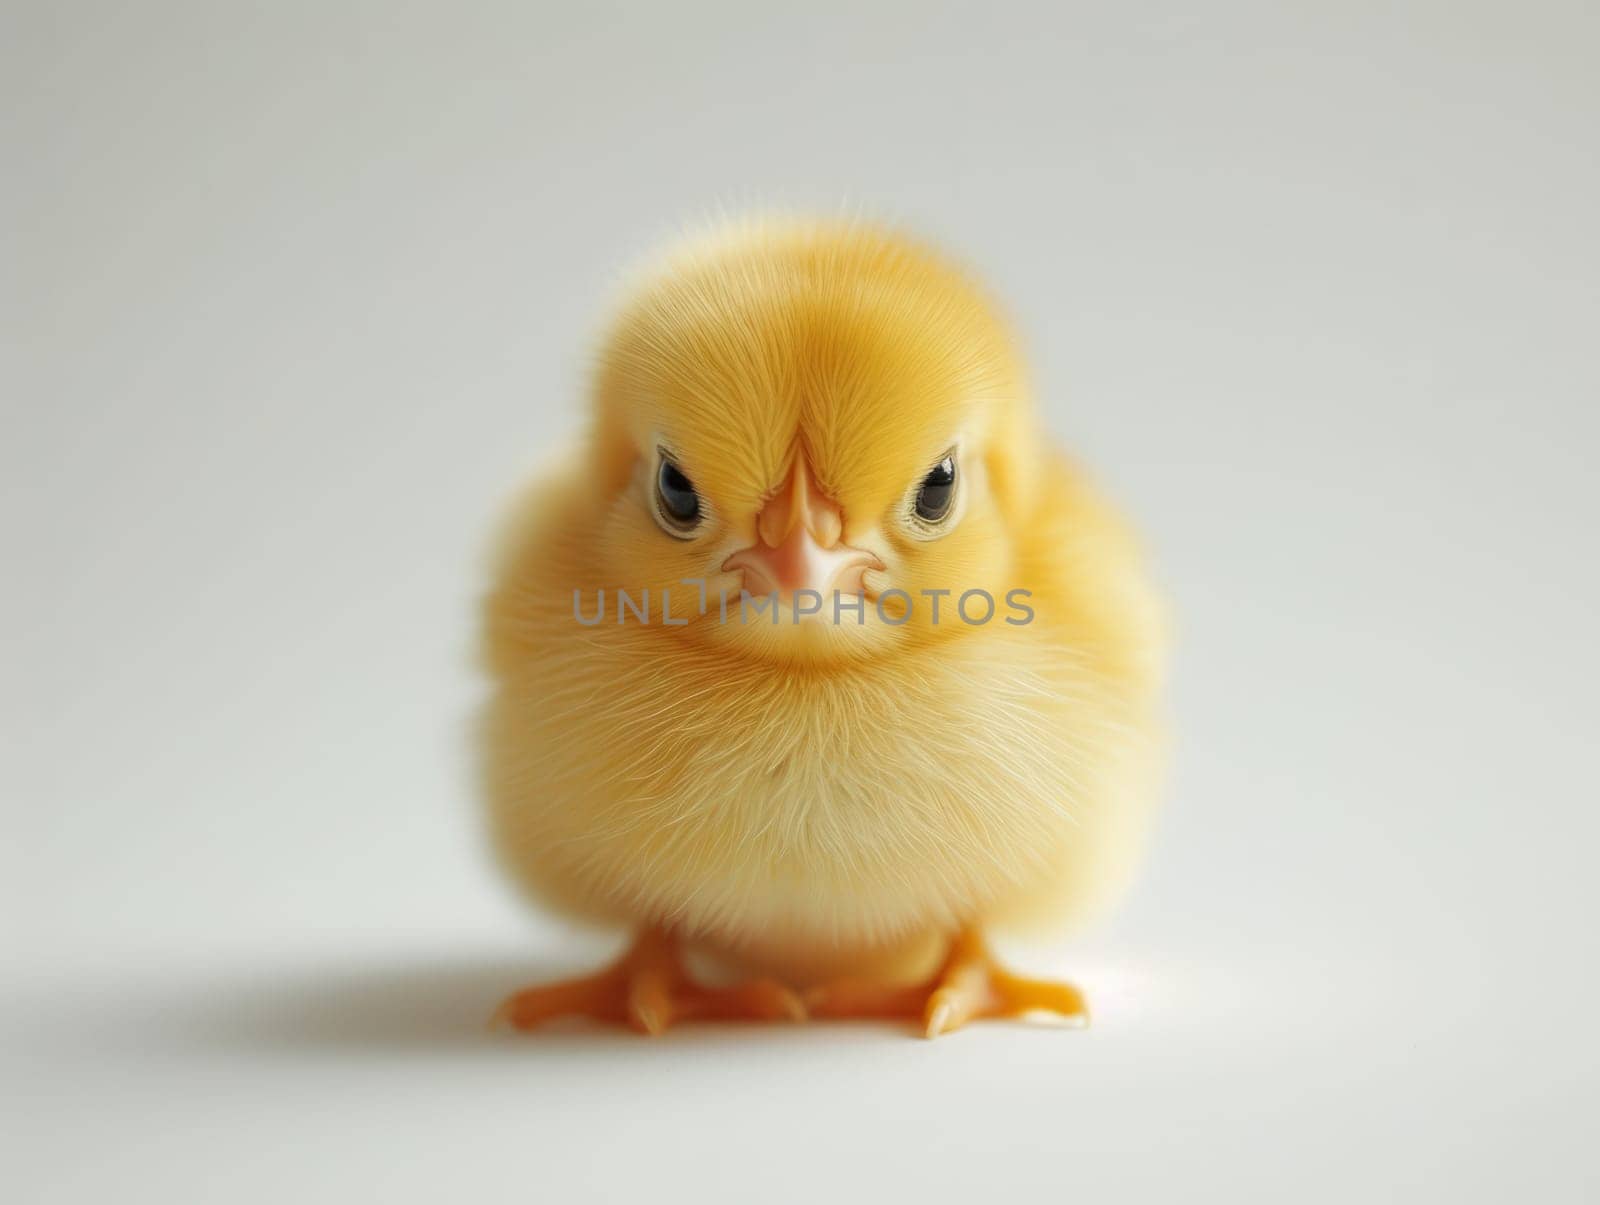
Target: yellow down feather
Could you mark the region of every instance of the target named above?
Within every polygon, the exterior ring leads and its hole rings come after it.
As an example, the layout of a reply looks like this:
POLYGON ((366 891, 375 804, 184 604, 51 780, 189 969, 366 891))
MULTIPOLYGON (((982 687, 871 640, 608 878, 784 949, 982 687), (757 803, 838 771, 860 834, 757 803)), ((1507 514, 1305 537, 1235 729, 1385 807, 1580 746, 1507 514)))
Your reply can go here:
POLYGON ((549 908, 616 926, 665 925, 731 960, 802 982, 915 962, 964 925, 1065 924, 1125 881, 1151 808, 1161 645, 1160 611, 1125 525, 1038 429, 1012 333, 982 290, 941 256, 901 235, 861 224, 781 221, 744 224, 684 246, 644 275, 606 336, 593 386, 593 420, 581 448, 517 500, 485 611, 486 661, 495 687, 483 720, 483 773, 495 847, 514 880, 549 908), (904 590, 910 608, 824 624, 737 623, 737 582, 728 623, 718 615, 721 557, 755 537, 755 516, 801 455, 842 511, 845 540, 876 549, 885 567, 868 575, 868 594, 904 590), (960 448, 960 519, 942 539, 917 539, 902 520, 909 492, 949 448, 960 448), (656 524, 649 501, 656 454, 665 445, 703 498, 708 522, 697 539, 673 539, 656 524), (967 624, 953 611, 958 595, 976 588, 1002 603, 990 623, 967 624), (651 623, 615 613, 616 590, 652 598, 651 623), (591 619, 598 590, 609 596, 604 620, 589 627, 575 619, 574 590, 591 619), (1026 590, 1031 623, 1005 623, 1012 590, 1026 590), (922 591, 949 588, 936 624, 922 591), (709 608, 698 614, 698 589, 684 578, 708 582, 709 608), (681 626, 659 622, 663 589, 681 626))

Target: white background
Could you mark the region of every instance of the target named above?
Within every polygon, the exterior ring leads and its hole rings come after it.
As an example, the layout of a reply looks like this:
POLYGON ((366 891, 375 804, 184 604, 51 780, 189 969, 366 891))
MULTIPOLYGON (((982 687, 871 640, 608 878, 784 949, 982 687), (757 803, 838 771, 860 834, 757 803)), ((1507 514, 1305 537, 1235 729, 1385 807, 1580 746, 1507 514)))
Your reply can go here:
POLYGON ((1595 740, 1600 288, 1600 21, 1586 4, 838 5, 544 9, 536 4, 5 4, 0 43, 4 728, 4 1197, 17 1201, 792 1200, 1161 1199, 1593 1200, 1596 1191, 1595 740), (505 990, 595 962, 608 942, 529 915, 487 868, 471 789, 472 623, 486 533, 504 495, 581 421, 584 372, 619 273, 640 253, 711 214, 772 204, 891 217, 947 243, 988 277, 1025 329, 1050 421, 1140 521, 1177 614, 1173 783, 1145 877, 1111 924, 1058 947, 1009 950, 1020 966, 1078 979, 1098 1011, 1088 1032, 991 1024, 928 1045, 887 1026, 491 1038, 480 1021, 505 990))

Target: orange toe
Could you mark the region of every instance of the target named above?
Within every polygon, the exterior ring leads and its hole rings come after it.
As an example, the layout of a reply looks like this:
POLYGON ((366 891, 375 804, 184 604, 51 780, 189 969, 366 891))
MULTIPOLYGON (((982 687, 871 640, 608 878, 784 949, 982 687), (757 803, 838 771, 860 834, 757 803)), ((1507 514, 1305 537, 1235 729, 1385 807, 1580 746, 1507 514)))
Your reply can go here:
POLYGON ((971 1020, 1046 1012, 1087 1023, 1088 1009, 1082 993, 1071 984, 1025 978, 999 967, 977 933, 969 931, 957 936, 941 969, 929 981, 912 985, 892 985, 852 979, 833 982, 808 992, 805 1002, 813 1018, 904 1019, 917 1022, 924 1036, 931 1038, 959 1029, 971 1020))
POLYGON ((580 1016, 608 1024, 624 1025, 652 1037, 681 1021, 800 1021, 806 1018, 805 1006, 793 991, 774 980, 754 980, 728 987, 702 987, 689 977, 671 937, 651 929, 641 934, 617 963, 595 974, 525 989, 508 997, 496 1011, 490 1023, 527 1031, 561 1017, 580 1016))

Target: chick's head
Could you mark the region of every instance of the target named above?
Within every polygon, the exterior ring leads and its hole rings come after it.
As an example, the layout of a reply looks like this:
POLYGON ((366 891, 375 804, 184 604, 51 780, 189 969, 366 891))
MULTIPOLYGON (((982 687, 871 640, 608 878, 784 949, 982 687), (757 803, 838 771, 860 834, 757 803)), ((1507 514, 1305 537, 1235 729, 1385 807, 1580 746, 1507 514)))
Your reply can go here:
POLYGON ((603 346, 596 383, 592 486, 604 511, 589 564, 601 580, 580 584, 658 599, 670 589, 673 624, 663 634, 779 661, 823 662, 876 656, 913 643, 957 638, 966 629, 955 604, 968 591, 972 619, 1006 596, 1016 522, 1029 503, 1036 443, 1011 334, 978 288, 937 254, 901 236, 861 225, 757 224, 690 245, 655 269, 635 292, 603 346))

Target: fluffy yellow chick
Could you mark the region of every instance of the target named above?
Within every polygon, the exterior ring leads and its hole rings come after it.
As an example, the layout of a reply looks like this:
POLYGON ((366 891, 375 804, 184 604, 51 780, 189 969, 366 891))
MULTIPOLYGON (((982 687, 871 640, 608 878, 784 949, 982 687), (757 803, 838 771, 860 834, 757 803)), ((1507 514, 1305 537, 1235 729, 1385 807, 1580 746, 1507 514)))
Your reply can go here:
POLYGON ((977 1017, 1041 1010, 1086 1015, 1075 988, 1017 977, 994 965, 982 937, 992 926, 1067 922, 1124 881, 1149 812, 1161 652, 1159 609, 1124 524, 1038 431, 1011 332, 976 285, 935 252, 898 234, 858 224, 785 222, 743 225, 683 247, 640 282, 605 340, 593 389, 593 425, 577 454, 519 501, 486 610, 486 657, 495 685, 483 728, 485 786, 496 847, 513 878, 548 908, 635 932, 623 959, 595 975, 515 993, 498 1014, 518 1029, 577 1013, 653 1032, 690 1017, 908 1016, 931 1037, 977 1017), (709 954, 728 979, 708 986, 685 970, 685 953, 709 954))

